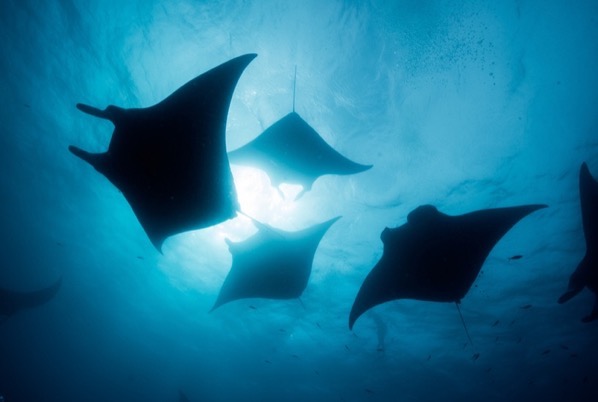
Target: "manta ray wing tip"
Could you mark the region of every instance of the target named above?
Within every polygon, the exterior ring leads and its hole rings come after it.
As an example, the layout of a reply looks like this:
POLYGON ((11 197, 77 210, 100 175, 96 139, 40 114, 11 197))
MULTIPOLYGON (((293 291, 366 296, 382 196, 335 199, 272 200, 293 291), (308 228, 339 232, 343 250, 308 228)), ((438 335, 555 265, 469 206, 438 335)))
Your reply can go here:
POLYGON ((224 304, 226 303, 226 301, 222 301, 219 294, 219 296, 218 298, 212 307, 208 312, 208 313, 212 313, 213 312, 224 304))
POLYGON ((529 204, 521 207, 529 210, 529 213, 542 209, 550 207, 546 204, 529 204))
POLYGON ((255 53, 246 53, 248 54, 241 55, 234 59, 231 60, 234 61, 240 62, 244 64, 244 67, 257 57, 257 54, 255 53))

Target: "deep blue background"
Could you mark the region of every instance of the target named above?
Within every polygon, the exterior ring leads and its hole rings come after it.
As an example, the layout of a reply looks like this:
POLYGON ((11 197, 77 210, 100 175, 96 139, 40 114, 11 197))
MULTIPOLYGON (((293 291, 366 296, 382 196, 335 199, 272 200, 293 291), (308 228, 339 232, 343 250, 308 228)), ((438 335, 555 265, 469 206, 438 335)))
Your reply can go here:
POLYGON ((178 401, 180 390, 194 401, 411 401, 598 400, 598 323, 582 324, 579 320, 590 311, 594 296, 587 290, 562 307, 556 302, 584 251, 576 175, 583 160, 598 177, 598 3, 594 1, 305 1, 74 1, 3 0, 0 11, 0 286, 25 290, 39 288, 63 276, 63 287, 49 304, 17 314, 0 324, 0 392, 8 401, 178 401), (227 141, 230 151, 244 144, 291 110, 293 73, 297 65, 297 111, 335 148, 357 162, 375 165, 370 171, 350 177, 322 177, 299 202, 291 201, 297 188, 286 186, 283 200, 262 172, 250 169, 233 168, 243 210, 281 229, 295 230, 343 214, 321 242, 303 302, 256 300, 234 302, 208 314, 232 261, 223 238, 244 239, 256 229, 243 216, 219 226, 174 237, 165 242, 163 256, 154 250, 122 195, 102 176, 66 151, 69 143, 97 153, 107 148, 113 126, 74 109, 77 101, 97 106, 145 107, 158 102, 189 79, 233 57, 250 52, 259 53, 237 85, 228 118, 227 141), (543 202, 551 206, 522 220, 495 248, 461 307, 474 343, 470 346, 454 305, 401 300, 378 307, 358 320, 352 333, 347 327, 348 313, 361 282, 382 253, 381 230, 404 223, 408 211, 429 202, 445 213, 461 214, 475 209, 543 202), (518 254, 524 258, 509 262, 507 257, 518 254))

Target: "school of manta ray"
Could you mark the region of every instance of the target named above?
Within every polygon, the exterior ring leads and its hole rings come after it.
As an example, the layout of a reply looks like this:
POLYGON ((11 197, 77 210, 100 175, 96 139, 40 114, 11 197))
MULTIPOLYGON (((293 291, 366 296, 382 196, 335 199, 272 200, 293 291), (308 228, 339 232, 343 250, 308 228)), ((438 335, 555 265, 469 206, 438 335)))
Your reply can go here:
MULTIPOLYGON (((75 105, 81 112, 113 122, 114 131, 106 153, 90 153, 75 146, 68 147, 72 153, 93 167, 121 191, 154 247, 160 252, 164 239, 177 234, 212 226, 235 217, 241 212, 229 163, 254 167, 265 171, 276 189, 283 183, 302 185, 302 189, 295 201, 312 188, 313 183, 323 175, 352 175, 368 170, 373 166, 354 162, 333 149, 294 109, 271 126, 249 143, 227 154, 226 147, 226 124, 229 107, 238 79, 257 54, 246 54, 228 61, 194 78, 157 104, 146 108, 128 109, 110 105, 103 110, 84 104, 75 105)), ((456 216, 444 214, 432 205, 421 205, 409 213, 403 226, 382 229, 383 255, 364 279, 349 313, 348 325, 351 330, 361 315, 380 304, 399 299, 459 303, 466 296, 493 248, 506 233, 522 219, 548 205, 532 204, 473 211, 456 216)), ((294 232, 285 231, 253 219, 258 232, 240 243, 226 239, 232 258, 232 266, 212 307, 212 311, 227 303, 246 298, 287 299, 299 298, 308 285, 315 253, 326 232, 340 217, 332 217, 328 221, 294 232)), ((565 303, 586 287, 596 295, 591 312, 581 319, 586 322, 598 320, 598 184, 584 161, 579 172, 579 195, 587 253, 571 275, 567 287, 557 303, 565 303)), ((60 286, 60 280, 47 288, 31 292, 18 292, 0 289, 0 315, 9 316, 19 310, 45 303, 55 295, 60 286)))

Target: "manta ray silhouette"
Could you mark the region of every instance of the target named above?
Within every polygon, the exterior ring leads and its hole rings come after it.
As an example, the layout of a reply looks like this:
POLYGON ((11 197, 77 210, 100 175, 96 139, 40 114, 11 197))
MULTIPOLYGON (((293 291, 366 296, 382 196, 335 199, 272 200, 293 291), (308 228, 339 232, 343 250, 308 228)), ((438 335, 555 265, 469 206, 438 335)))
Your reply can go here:
POLYGON ((469 290, 477 276, 485 260, 494 246, 517 222, 530 213, 546 206, 542 205, 530 205, 504 208, 481 210, 458 216, 449 216, 438 211, 433 205, 423 205, 409 213, 406 224, 394 229, 387 228, 380 234, 384 247, 382 258, 366 277, 357 295, 351 310, 349 320, 349 326, 351 330, 355 322, 364 312, 379 304, 398 299, 413 299, 427 301, 459 303, 469 290))
POLYGON ((45 303, 54 297, 60 288, 62 281, 62 277, 55 282, 55 283, 48 287, 39 290, 26 292, 9 290, 0 288, 0 315, 5 316, 10 316, 22 309, 35 307, 45 303))
POLYGON ((208 227, 234 217, 239 207, 226 151, 225 134, 227 114, 234 89, 243 71, 257 55, 247 54, 231 60, 191 80, 158 104, 147 108, 125 109, 109 105, 104 111, 82 104, 77 104, 77 108, 88 114, 111 121, 116 126, 107 152, 92 154, 74 146, 68 147, 71 152, 90 164, 112 182, 124 195, 154 246, 159 250, 167 237, 181 232, 208 227))
POLYGON ((278 188, 282 183, 302 185, 303 189, 296 197, 297 200, 310 189, 317 178, 326 174, 345 175, 355 174, 370 169, 373 165, 364 165, 353 162, 342 155, 325 142, 322 138, 295 110, 295 95, 293 95, 293 111, 276 122, 257 137, 245 145, 229 153, 231 163, 259 168, 267 173, 273 186, 278 188))
POLYGON ((248 239, 237 244, 226 239, 233 258, 232 267, 224 282, 212 311, 222 305, 231 301, 246 298, 290 299, 300 297, 307 285, 312 268, 313 260, 316 250, 323 236, 333 223, 341 217, 337 217, 330 220, 296 232, 287 232, 256 221, 254 221, 259 231, 248 239))
POLYGON ((591 290, 595 295, 595 300, 593 308, 590 314, 582 319, 583 322, 589 322, 598 319, 598 182, 592 176, 586 163, 585 162, 581 165, 579 177, 579 186, 582 220, 586 244, 586 253, 582 260, 570 277, 567 291, 559 298, 558 302, 562 304, 568 301, 576 295, 585 287, 591 290))

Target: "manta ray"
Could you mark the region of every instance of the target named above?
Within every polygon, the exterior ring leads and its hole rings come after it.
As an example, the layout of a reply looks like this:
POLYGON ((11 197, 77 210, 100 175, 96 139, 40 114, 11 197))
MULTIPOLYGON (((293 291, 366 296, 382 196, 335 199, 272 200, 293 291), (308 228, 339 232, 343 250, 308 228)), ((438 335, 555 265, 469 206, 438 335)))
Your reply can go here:
POLYGON ((302 185, 302 191, 296 196, 297 200, 310 189, 317 178, 326 174, 343 175, 351 175, 370 169, 373 165, 362 165, 350 160, 332 148, 295 110, 295 95, 293 94, 293 111, 277 121, 257 137, 245 145, 229 153, 231 163, 241 165, 256 167, 267 173, 273 186, 277 188, 283 183, 302 185))
POLYGON ((236 300, 246 298, 290 299, 299 298, 305 289, 312 269, 313 259, 317 248, 323 236, 333 223, 341 217, 337 217, 327 221, 296 232, 291 232, 280 230, 254 220, 259 232, 242 242, 236 243, 226 239, 233 259, 232 267, 223 284, 212 311, 224 304, 236 300))
POLYGON ((546 206, 542 205, 531 205, 481 210, 457 216, 450 216, 440 212, 433 205, 423 205, 410 212, 407 218, 407 223, 397 228, 385 228, 380 237, 384 245, 382 257, 365 279, 356 297, 349 316, 349 328, 352 329, 355 322, 363 313, 377 305, 396 299, 410 299, 439 302, 454 302, 458 304, 467 293, 478 275, 485 260, 495 245, 517 222, 530 213, 546 206))
POLYGON ((593 178, 585 161, 581 166, 579 177, 579 185, 582 220, 586 244, 586 253, 582 260, 570 277, 567 291, 559 298, 558 302, 562 304, 568 301, 580 292, 585 286, 595 294, 595 300, 593 308, 590 314, 583 318, 582 321, 587 323, 598 319, 598 181, 593 178))
POLYGON ((6 317, 10 316, 23 309, 35 307, 45 303, 54 297, 60 288, 62 281, 62 277, 53 284, 48 287, 39 290, 26 292, 20 291, 16 291, 0 288, 0 315, 6 317))
POLYGON ((111 182, 122 192, 154 246, 160 251, 166 237, 183 232, 212 226, 236 216, 238 205, 234 183, 226 151, 225 134, 227 115, 233 92, 243 71, 257 55, 247 54, 226 62, 191 80, 156 105, 150 107, 126 109, 110 105, 103 110, 84 104, 77 104, 77 108, 85 113, 111 121, 115 127, 107 152, 91 153, 74 146, 68 147, 71 152, 91 165, 111 182))

